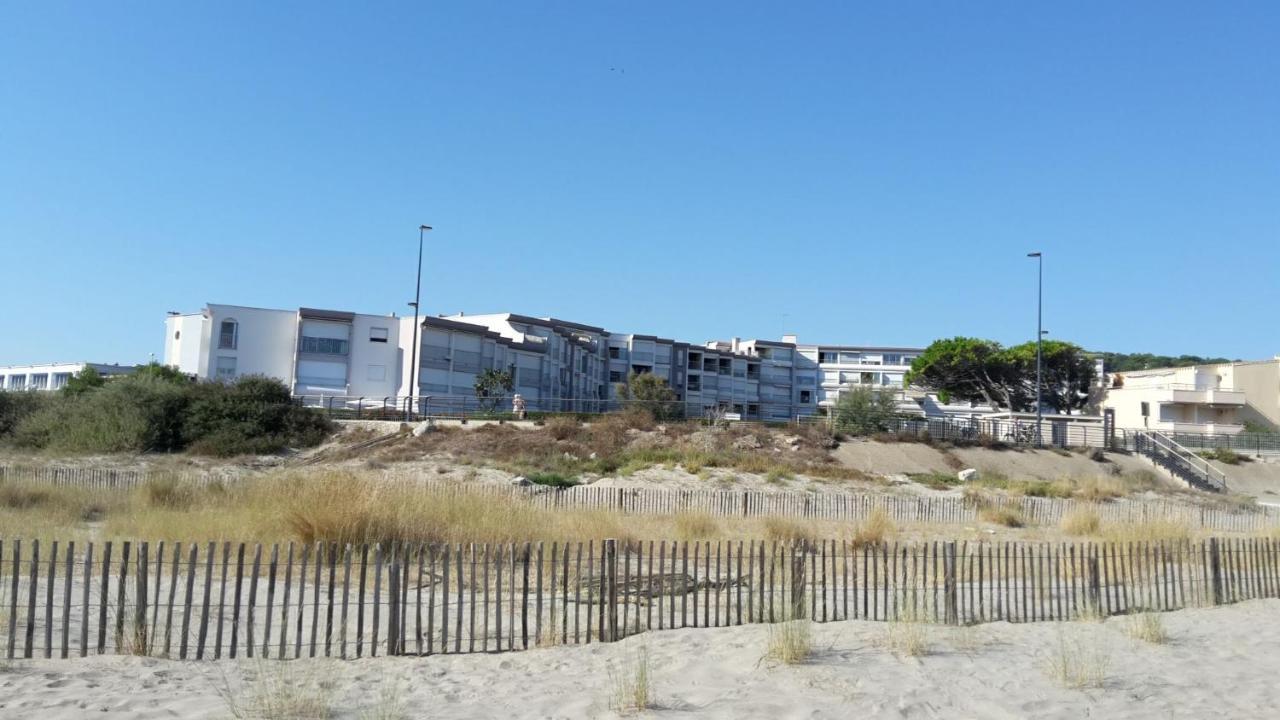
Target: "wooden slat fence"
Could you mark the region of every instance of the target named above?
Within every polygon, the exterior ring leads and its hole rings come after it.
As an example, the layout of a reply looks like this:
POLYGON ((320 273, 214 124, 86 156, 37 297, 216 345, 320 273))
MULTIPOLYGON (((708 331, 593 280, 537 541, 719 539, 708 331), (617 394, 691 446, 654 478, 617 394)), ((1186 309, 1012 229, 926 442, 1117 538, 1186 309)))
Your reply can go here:
POLYGON ((133 654, 183 659, 334 657, 501 652, 544 645, 606 642, 640 632, 691 627, 716 627, 807 618, 822 622, 850 619, 919 621, 954 624, 1059 620, 1230 603, 1245 599, 1280 597, 1280 540, 1215 538, 1202 542, 1075 543, 927 542, 857 545, 845 540, 795 542, 735 541, 607 541, 405 546, 270 545, 120 541, 89 543, 4 539, 0 544, 0 650, 7 658, 67 658, 101 654, 133 654))
POLYGON ((177 481, 202 485, 217 482, 224 482, 228 479, 212 473, 184 471, 158 471, 139 469, 12 465, 0 465, 0 482, 15 481, 47 484, 57 486, 67 486, 99 490, 127 490, 143 485, 162 476, 177 481))
MULTIPOLYGON (((897 495, 833 491, 816 492, 606 487, 588 485, 560 488, 537 486, 515 486, 444 481, 425 474, 391 470, 381 473, 387 480, 412 483, 433 491, 523 499, 538 507, 553 509, 604 509, 630 514, 673 514, 698 511, 717 516, 755 517, 780 516, 836 521, 857 521, 880 511, 897 523, 972 524, 979 522, 980 506, 961 497, 897 495)), ((1236 508, 1164 499, 1123 499, 1105 502, 1092 502, 1070 499, 1030 497, 1002 497, 994 495, 985 502, 1017 510, 1030 525, 1055 525, 1074 512, 1091 509, 1105 522, 1135 522, 1168 521, 1220 532, 1252 532, 1280 526, 1280 507, 1262 505, 1236 508)), ((0 466, 0 482, 11 480, 108 489, 127 489, 144 484, 155 476, 145 471, 75 468, 0 466)), ((225 481, 209 474, 191 473, 177 475, 162 473, 165 477, 202 484, 225 481)))

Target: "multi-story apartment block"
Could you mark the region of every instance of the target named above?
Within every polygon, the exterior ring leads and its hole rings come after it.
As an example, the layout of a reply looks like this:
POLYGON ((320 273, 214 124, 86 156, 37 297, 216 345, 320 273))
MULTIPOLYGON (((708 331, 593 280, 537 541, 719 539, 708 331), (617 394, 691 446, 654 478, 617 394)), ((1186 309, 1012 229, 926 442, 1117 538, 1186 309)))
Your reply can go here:
POLYGON ((254 373, 279 378, 290 386, 295 395, 359 398, 430 396, 434 404, 474 405, 474 385, 478 374, 487 369, 507 370, 530 411, 595 411, 617 405, 617 387, 635 374, 652 373, 666 380, 689 416, 716 409, 751 419, 781 420, 814 413, 833 404, 845 387, 861 385, 897 389, 918 349, 812 345, 799 345, 793 335, 780 341, 731 339, 699 345, 651 335, 618 333, 587 324, 508 313, 420 317, 417 388, 412 388, 413 318, 306 309, 271 310, 212 304, 192 315, 171 314, 166 324, 165 362, 201 378, 216 380, 254 373))
POLYGON ((166 320, 165 363, 191 375, 207 380, 227 380, 246 375, 262 375, 276 378, 287 384, 295 395, 328 395, 381 397, 397 395, 403 385, 401 333, 406 329, 403 319, 392 315, 372 315, 305 308, 293 310, 266 309, 209 303, 201 312, 190 314, 170 313, 166 320))
POLYGON ((72 363, 54 363, 26 365, 0 366, 0 390, 15 391, 54 391, 63 388, 71 378, 82 371, 87 367, 91 367, 104 377, 108 377, 130 374, 136 370, 136 366, 99 363, 76 362, 72 363))

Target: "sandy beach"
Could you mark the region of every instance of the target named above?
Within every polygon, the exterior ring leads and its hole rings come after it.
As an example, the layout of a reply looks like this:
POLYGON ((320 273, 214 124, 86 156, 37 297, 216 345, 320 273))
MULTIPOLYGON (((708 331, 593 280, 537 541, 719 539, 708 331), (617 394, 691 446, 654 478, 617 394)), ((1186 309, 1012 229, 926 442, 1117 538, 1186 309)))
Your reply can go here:
POLYGON ((1012 624, 998 623, 966 628, 927 627, 928 653, 921 657, 898 657, 885 646, 887 624, 856 621, 815 626, 813 659, 795 667, 764 660, 768 626, 654 632, 614 644, 548 648, 518 653, 346 661, 289 661, 182 662, 148 658, 105 656, 69 661, 13 661, 0 674, 0 718, 223 718, 252 711, 257 697, 291 692, 280 688, 294 685, 337 718, 586 718, 618 716, 611 706, 614 676, 644 648, 651 660, 655 705, 642 716, 734 718, 1027 718, 1273 717, 1280 701, 1277 613, 1280 600, 1261 600, 1212 609, 1195 609, 1162 614, 1169 642, 1149 645, 1125 634, 1126 617, 1097 622, 1012 624), (1080 647, 1106 667, 1101 687, 1069 690, 1056 681, 1049 670, 1055 647, 1064 641, 1080 647))

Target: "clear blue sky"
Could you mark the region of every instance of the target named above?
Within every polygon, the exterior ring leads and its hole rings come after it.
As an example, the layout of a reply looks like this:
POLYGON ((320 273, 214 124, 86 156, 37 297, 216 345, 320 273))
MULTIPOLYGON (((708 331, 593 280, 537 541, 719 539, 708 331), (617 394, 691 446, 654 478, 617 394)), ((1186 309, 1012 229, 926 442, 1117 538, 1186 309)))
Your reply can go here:
POLYGON ((197 311, 205 302, 403 312, 411 296, 418 224, 434 224, 423 280, 424 307, 431 312, 517 311, 693 340, 798 333, 802 341, 917 344, 960 333, 1015 343, 1034 337, 1035 249, 1045 251, 1045 328, 1092 349, 1271 357, 1280 344, 1280 3, 1106 2, 659 3, 653 2, 260 3, 4 2, 0 23, 0 363, 61 360, 142 361, 161 352, 165 310, 197 311))

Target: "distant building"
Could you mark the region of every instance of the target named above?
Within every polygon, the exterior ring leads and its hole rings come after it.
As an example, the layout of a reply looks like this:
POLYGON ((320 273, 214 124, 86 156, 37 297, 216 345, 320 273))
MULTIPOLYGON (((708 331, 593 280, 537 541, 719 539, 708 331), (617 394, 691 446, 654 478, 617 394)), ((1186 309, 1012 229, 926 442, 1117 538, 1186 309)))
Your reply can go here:
POLYGON ((1244 431, 1246 421, 1273 429, 1280 428, 1280 357, 1265 361, 1228 363, 1112 373, 1102 405, 1115 412, 1116 426, 1124 428, 1146 428, 1178 433, 1235 434, 1244 431))
POLYGON ((170 314, 166 321, 165 363, 205 380, 230 379, 252 373, 281 379, 296 396, 339 398, 350 401, 409 396, 430 396, 433 402, 473 403, 476 375, 487 369, 508 370, 530 411, 591 411, 610 406, 617 401, 616 385, 625 384, 632 373, 652 373, 664 378, 691 416, 717 408, 750 419, 784 420, 829 406, 851 385, 900 390, 911 361, 923 351, 918 348, 836 345, 801 345, 793 335, 779 341, 734 339, 696 344, 653 335, 619 333, 583 323, 509 313, 420 317, 417 387, 413 389, 409 371, 413 356, 413 318, 310 309, 279 310, 212 304, 195 314, 170 314))
POLYGON ((101 376, 108 377, 131 374, 136 370, 137 366, 81 362, 55 363, 24 365, 0 366, 0 390, 11 391, 55 391, 65 386, 72 376, 77 374, 87 367, 93 367, 101 376))

